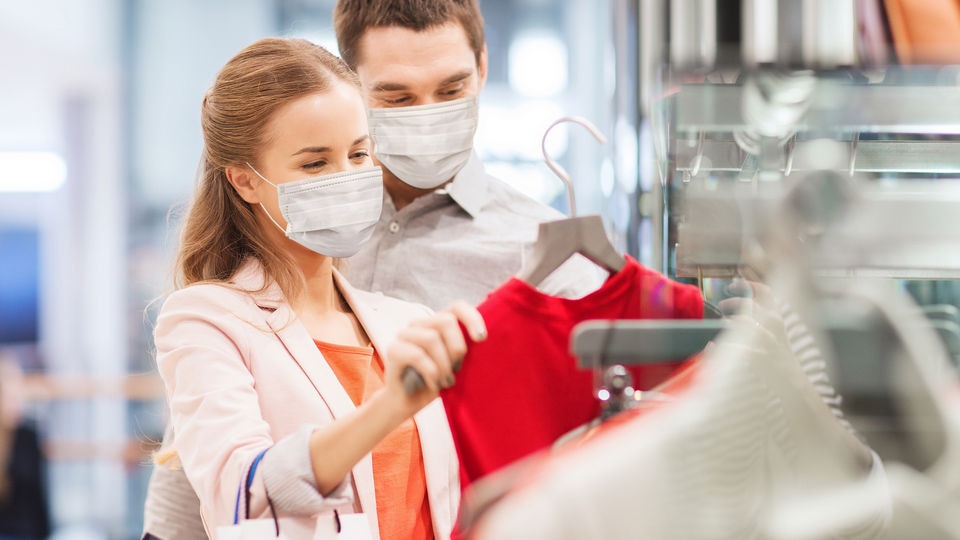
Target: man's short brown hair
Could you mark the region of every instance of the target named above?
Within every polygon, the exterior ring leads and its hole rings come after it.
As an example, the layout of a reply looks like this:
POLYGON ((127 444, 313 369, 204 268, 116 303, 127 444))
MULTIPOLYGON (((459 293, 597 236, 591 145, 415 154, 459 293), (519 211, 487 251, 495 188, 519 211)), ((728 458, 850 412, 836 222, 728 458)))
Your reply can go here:
POLYGON ((334 25, 341 57, 352 69, 356 70, 361 53, 358 44, 368 28, 396 26, 418 31, 441 26, 454 21, 458 22, 463 28, 479 65, 485 40, 483 18, 477 0, 338 0, 333 13, 334 25))

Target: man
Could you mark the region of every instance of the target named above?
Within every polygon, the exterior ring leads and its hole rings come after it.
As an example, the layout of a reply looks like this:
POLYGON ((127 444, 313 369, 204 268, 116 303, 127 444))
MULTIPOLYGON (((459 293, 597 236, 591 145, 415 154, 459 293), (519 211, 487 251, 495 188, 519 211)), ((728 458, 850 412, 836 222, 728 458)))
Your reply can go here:
MULTIPOLYGON (((382 216, 372 239, 346 264, 345 272, 352 284, 362 289, 378 291, 438 309, 460 299, 477 304, 490 292, 520 270, 526 250, 535 241, 539 222, 563 219, 563 214, 529 198, 486 173, 472 145, 477 123, 477 98, 486 81, 488 61, 482 16, 475 0, 339 0, 334 10, 334 24, 341 56, 359 74, 367 104, 375 157, 383 167, 385 198, 382 216)), ((539 287, 546 293, 577 298, 599 287, 606 274, 579 255, 566 263, 539 287)))

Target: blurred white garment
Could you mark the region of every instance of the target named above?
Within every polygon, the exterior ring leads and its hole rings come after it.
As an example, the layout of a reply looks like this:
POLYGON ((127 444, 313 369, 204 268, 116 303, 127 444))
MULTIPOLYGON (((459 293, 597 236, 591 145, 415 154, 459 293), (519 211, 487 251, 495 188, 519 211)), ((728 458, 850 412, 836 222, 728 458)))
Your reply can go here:
POLYGON ((960 400, 958 396, 960 381, 951 363, 950 357, 936 331, 909 296, 890 284, 876 285, 846 289, 845 294, 855 294, 869 299, 890 323, 904 351, 892 368, 890 397, 901 417, 897 420, 907 433, 899 437, 906 450, 900 452, 903 463, 880 455, 885 460, 890 491, 894 504, 891 524, 882 539, 920 538, 927 540, 960 539, 960 400))
POLYGON ((885 486, 849 485, 814 499, 778 500, 772 523, 775 538, 837 538, 842 523, 856 522, 856 516, 868 515, 876 509, 878 492, 889 498, 891 507, 889 524, 874 537, 885 539, 960 539, 960 406, 955 397, 960 386, 946 350, 933 327, 908 295, 891 282, 859 280, 837 282, 819 292, 823 299, 843 302, 855 312, 874 315, 878 327, 874 336, 882 351, 864 349, 858 358, 838 357, 833 360, 848 385, 854 383, 858 394, 876 407, 872 412, 861 405, 849 419, 885 463, 885 486))
MULTIPOLYGON (((557 458, 534 481, 505 498, 480 519, 476 538, 491 539, 531 538, 570 539, 588 538, 725 539, 777 538, 773 511, 778 501, 811 498, 862 483, 875 487, 883 482, 882 469, 868 449, 840 424, 801 370, 788 347, 754 320, 738 320, 722 335, 705 357, 702 371, 686 397, 588 445, 557 458)), ((870 489, 880 493, 870 510, 858 514, 855 522, 831 531, 829 538, 875 538, 884 530, 890 515, 889 497, 882 497, 883 490, 870 489)))
POLYGON ((919 538, 926 540, 957 540, 960 536, 960 493, 948 491, 943 485, 930 476, 899 463, 893 463, 888 468, 888 477, 895 504, 893 521, 884 539, 919 538))
POLYGON ((842 406, 843 400, 831 378, 827 361, 810 330, 790 305, 783 301, 775 299, 780 314, 783 320, 784 330, 788 343, 798 363, 825 403, 838 419, 840 423, 853 432, 852 427, 844 417, 842 406))

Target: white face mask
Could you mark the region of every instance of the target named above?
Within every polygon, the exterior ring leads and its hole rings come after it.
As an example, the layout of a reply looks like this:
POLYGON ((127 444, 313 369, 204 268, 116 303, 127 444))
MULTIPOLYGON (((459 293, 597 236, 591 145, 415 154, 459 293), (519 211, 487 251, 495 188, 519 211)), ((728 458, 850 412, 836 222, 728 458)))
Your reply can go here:
POLYGON ((277 189, 279 209, 287 223, 287 229, 283 229, 260 202, 261 207, 273 223, 289 238, 318 253, 332 257, 349 257, 357 253, 362 245, 370 238, 381 215, 383 196, 382 171, 381 167, 368 167, 319 176, 297 181, 278 184, 273 184, 248 163, 246 164, 262 179, 277 189))
POLYGON ((478 122, 478 98, 474 96, 441 103, 417 106, 368 109, 368 122, 371 136, 375 144, 374 152, 377 158, 385 167, 402 181, 416 188, 433 189, 445 183, 463 168, 469 159, 473 148, 473 140, 478 122))

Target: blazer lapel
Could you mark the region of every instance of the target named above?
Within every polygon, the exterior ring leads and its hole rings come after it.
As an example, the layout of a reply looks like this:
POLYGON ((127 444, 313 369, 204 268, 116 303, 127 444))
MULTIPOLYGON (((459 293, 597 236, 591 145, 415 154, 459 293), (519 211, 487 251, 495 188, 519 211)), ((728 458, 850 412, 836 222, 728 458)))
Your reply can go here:
MULTIPOLYGON (((335 284, 354 313, 376 350, 381 355, 385 354, 385 348, 392 334, 388 335, 391 327, 389 319, 379 313, 379 307, 376 302, 360 301, 354 293, 352 286, 334 269, 334 278, 335 284)), ((357 494, 364 512, 373 530, 379 530, 371 453, 367 453, 353 468, 353 474, 357 488, 357 494)), ((346 396, 346 392, 340 387, 341 392, 346 396)))
MULTIPOLYGON (((282 342, 292 357, 316 389, 320 397, 327 405, 334 419, 345 415, 356 409, 351 399, 303 326, 287 303, 283 303, 268 319, 268 323, 282 342)), ((358 510, 366 514, 373 530, 378 530, 375 492, 371 454, 367 453, 352 469, 352 474, 356 497, 360 504, 358 510)))
POLYGON ((377 300, 383 296, 367 294, 364 300, 360 300, 354 289, 338 271, 334 270, 335 283, 346 301, 350 306, 373 345, 382 358, 390 342, 401 327, 401 322, 385 313, 381 313, 380 304, 377 300))
POLYGON ((460 488, 459 463, 448 421, 441 399, 437 398, 421 410, 414 416, 421 445, 430 506, 434 509, 435 523, 437 530, 449 534, 453 527, 453 522, 458 511, 460 488))
MULTIPOLYGON (((435 516, 437 532, 450 533, 459 502, 459 463, 443 405, 438 397, 414 416, 422 448, 430 504, 435 516)), ((364 293, 363 300, 336 270, 334 276, 341 293, 353 310, 379 354, 385 355, 387 347, 397 334, 408 322, 408 318, 385 307, 376 299, 383 298, 364 293)))
POLYGON ((284 302, 278 305, 275 311, 267 317, 267 323, 278 337, 290 355, 317 391, 320 397, 326 404, 333 418, 341 417, 356 409, 353 402, 324 358, 308 333, 288 304, 284 302))

